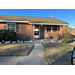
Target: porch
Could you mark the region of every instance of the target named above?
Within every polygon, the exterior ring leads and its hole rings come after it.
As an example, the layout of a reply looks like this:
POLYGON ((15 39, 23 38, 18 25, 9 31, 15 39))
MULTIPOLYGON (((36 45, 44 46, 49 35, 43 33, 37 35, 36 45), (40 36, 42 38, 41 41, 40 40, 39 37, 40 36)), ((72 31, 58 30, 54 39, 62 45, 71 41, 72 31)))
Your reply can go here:
POLYGON ((60 25, 33 25, 33 38, 36 39, 48 39, 48 40, 52 38, 52 39, 57 40, 55 39, 60 39, 61 36, 60 31, 60 25))

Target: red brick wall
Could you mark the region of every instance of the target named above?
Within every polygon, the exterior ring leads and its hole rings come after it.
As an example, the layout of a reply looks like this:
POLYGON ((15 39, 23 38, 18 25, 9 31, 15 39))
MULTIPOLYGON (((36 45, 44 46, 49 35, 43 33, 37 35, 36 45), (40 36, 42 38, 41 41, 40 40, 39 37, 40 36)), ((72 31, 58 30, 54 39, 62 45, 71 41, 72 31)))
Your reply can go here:
MULTIPOLYGON (((63 35, 65 31, 64 32, 65 28, 65 25, 62 26, 64 27, 60 27, 60 31, 55 32, 51 33, 53 32, 46 32, 46 31, 45 29, 45 34, 48 34, 54 38, 52 39, 59 39, 59 34, 61 34, 61 37, 63 35)), ((45 36, 44 37, 45 39, 45 36)))
POLYGON ((0 29, 4 29, 4 28, 3 25, 4 27, 3 23, 0 23, 0 29))
MULTIPOLYGON (((49 32, 45 32, 45 34, 47 34, 53 37, 53 39, 58 39, 59 34, 57 33, 59 32, 52 32, 54 33, 49 32)), ((45 38, 45 37, 44 36, 44 38, 45 38)))
POLYGON ((60 33, 62 37, 65 32, 65 25, 62 26, 64 27, 60 27, 59 35, 60 33))
MULTIPOLYGON (((16 39, 23 39, 28 36, 30 36, 31 39, 35 38, 33 36, 33 26, 31 25, 25 24, 21 24, 20 22, 19 27, 19 32, 17 32, 16 39)), ((40 39, 42 35, 43 36, 44 36, 45 39, 45 34, 50 34, 48 35, 53 36, 53 39, 59 39, 59 34, 61 34, 61 37, 65 32, 65 25, 62 25, 64 26, 59 29, 61 30, 55 33, 46 32, 45 28, 40 27, 40 39)), ((3 29, 3 23, 0 23, 0 29, 3 29)))
MULTIPOLYGON (((21 40, 26 37, 29 36, 32 40, 33 38, 33 26, 32 25, 24 24, 19 24, 19 32, 15 32, 17 33, 16 38, 17 39, 21 40)), ((4 29, 3 24, 4 23, 0 23, 0 29, 4 29)))
POLYGON ((20 39, 21 40, 27 37, 28 35, 28 38, 33 39, 33 26, 32 25, 24 24, 19 24, 19 32, 17 32, 17 34, 16 39, 20 39))

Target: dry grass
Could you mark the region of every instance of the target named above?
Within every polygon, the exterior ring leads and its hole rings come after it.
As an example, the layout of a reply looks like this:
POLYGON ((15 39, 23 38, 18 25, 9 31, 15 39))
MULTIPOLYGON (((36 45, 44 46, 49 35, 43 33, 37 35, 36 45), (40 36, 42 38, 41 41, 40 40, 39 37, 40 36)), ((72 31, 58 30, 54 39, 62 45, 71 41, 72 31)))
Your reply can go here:
POLYGON ((74 46, 75 45, 67 44, 43 44, 44 46, 44 59, 47 65, 71 65, 71 56, 74 46))
POLYGON ((25 43, 27 44, 0 44, 0 56, 27 56, 32 49, 33 48, 33 44, 25 43))

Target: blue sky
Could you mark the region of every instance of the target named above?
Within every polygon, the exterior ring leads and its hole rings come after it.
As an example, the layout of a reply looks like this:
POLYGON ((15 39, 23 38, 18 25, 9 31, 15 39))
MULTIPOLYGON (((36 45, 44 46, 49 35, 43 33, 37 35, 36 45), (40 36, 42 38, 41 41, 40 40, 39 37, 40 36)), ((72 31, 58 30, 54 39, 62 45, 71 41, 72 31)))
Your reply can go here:
POLYGON ((69 27, 73 26, 74 24, 75 26, 75 9, 0 9, 0 15, 6 15, 19 16, 27 16, 40 17, 51 17, 51 12, 53 15, 53 17, 61 20, 69 23, 69 27))

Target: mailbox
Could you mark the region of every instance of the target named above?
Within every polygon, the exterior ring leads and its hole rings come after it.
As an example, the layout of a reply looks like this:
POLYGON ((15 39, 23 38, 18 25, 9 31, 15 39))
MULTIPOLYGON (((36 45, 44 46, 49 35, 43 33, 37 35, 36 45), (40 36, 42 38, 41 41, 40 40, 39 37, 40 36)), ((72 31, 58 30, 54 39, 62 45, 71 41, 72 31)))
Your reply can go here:
POLYGON ((71 64, 74 65, 75 65, 75 45, 74 48, 72 52, 71 59, 71 64))

